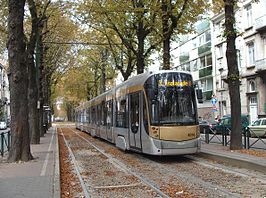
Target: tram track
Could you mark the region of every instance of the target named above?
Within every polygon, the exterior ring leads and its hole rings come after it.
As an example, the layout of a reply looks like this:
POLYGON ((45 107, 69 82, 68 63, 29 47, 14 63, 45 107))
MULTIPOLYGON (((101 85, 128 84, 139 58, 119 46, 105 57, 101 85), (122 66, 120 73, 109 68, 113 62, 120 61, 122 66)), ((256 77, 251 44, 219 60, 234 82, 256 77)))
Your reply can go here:
MULTIPOLYGON (((244 178, 255 178, 255 173, 246 173, 234 168, 212 163, 207 160, 193 156, 184 156, 184 158, 189 159, 184 163, 177 163, 166 160, 166 162, 158 160, 158 158, 153 159, 149 157, 138 154, 133 154, 129 156, 134 158, 130 164, 124 159, 126 159, 125 155, 117 156, 109 152, 109 147, 114 150, 117 149, 111 144, 92 138, 84 133, 81 133, 72 128, 68 128, 69 131, 92 148, 102 155, 115 167, 121 171, 136 178, 135 182, 123 185, 119 184, 113 185, 91 185, 86 183, 86 179, 83 179, 85 185, 89 193, 99 190, 126 189, 130 188, 132 189, 146 186, 156 192, 157 197, 180 197, 195 197, 193 196, 186 196, 183 194, 186 190, 181 190, 177 191, 173 194, 169 193, 169 188, 168 184, 174 185, 180 181, 189 188, 199 189, 200 191, 191 194, 206 197, 243 197, 242 193, 236 189, 227 188, 226 185, 220 183, 215 176, 211 176, 213 179, 197 174, 193 169, 196 167, 202 169, 207 169, 211 172, 215 172, 220 175, 222 181, 234 175, 235 179, 244 178), (152 175, 146 171, 137 169, 140 165, 147 166, 147 170, 159 170, 159 172, 152 175), (167 172, 168 178, 166 179, 158 179, 159 175, 167 172), (160 182, 164 182, 163 186, 160 182)), ((266 181, 264 177, 256 177, 256 182, 261 182, 266 184, 266 181)), ((71 148, 71 145, 67 146, 71 148)), ((82 173, 80 173, 80 174, 82 178, 82 173)), ((231 186, 232 184, 228 181, 231 186)))
MULTIPOLYGON (((87 139, 83 137, 74 130, 71 131, 75 133, 75 134, 88 143, 92 146, 102 154, 107 157, 112 164, 122 170, 126 172, 131 174, 139 179, 140 179, 140 181, 150 187, 154 190, 162 197, 167 198, 171 198, 163 192, 154 184, 146 178, 138 174, 130 169, 123 163, 114 158, 110 155, 105 152, 105 151, 98 147, 90 141, 87 139)), ((121 185, 118 187, 129 187, 129 185, 125 186, 127 185, 121 186, 121 185)))
POLYGON ((123 185, 103 186, 95 186, 84 184, 86 183, 82 177, 78 165, 77 161, 70 146, 67 141, 61 129, 61 132, 62 136, 70 154, 71 160, 73 162, 75 171, 78 176, 80 184, 81 184, 83 192, 86 198, 91 196, 91 192, 96 189, 106 189, 125 188, 136 187, 140 186, 144 184, 152 189, 161 197, 166 198, 170 198, 168 195, 163 192, 154 184, 153 184, 147 179, 133 171, 129 169, 126 165, 114 158, 110 155, 87 139, 83 137, 75 131, 76 130, 71 129, 72 132, 76 134, 79 138, 85 141, 103 155, 107 157, 109 162, 122 171, 123 171, 139 179, 141 182, 131 184, 127 185, 123 185))
POLYGON ((64 142, 68 150, 69 154, 71 158, 71 160, 74 166, 74 168, 79 180, 79 182, 82 188, 82 190, 86 198, 90 198, 90 194, 89 191, 86 186, 84 180, 83 180, 79 170, 78 165, 76 161, 75 157, 70 146, 67 141, 61 128, 60 127, 60 131, 64 140, 64 142))

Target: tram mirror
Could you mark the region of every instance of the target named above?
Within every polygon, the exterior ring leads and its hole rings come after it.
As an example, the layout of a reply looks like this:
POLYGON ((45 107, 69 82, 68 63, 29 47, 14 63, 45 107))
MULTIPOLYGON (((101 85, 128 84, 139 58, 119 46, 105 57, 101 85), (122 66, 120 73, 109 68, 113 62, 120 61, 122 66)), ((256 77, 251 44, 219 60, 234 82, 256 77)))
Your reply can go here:
POLYGON ((202 89, 196 89, 196 94, 198 101, 198 103, 203 103, 203 96, 202 89))

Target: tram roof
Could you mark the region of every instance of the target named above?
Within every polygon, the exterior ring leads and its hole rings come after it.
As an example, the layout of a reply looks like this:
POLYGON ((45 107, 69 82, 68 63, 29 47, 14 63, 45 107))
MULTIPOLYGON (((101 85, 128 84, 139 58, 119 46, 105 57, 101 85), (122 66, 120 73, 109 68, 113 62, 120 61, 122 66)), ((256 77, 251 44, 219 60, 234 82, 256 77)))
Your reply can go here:
POLYGON ((122 87, 126 85, 130 86, 139 85, 144 85, 144 84, 149 77, 156 74, 169 73, 181 73, 192 74, 190 73, 185 71, 171 70, 161 70, 157 71, 151 71, 140 74, 132 77, 118 85, 113 89, 119 89, 117 88, 122 87))
POLYGON ((108 99, 108 97, 112 98, 116 93, 118 91, 124 90, 121 92, 128 92, 128 89, 132 87, 134 87, 143 86, 147 79, 151 76, 156 74, 169 73, 181 73, 192 74, 190 73, 185 71, 171 70, 161 70, 157 71, 151 71, 140 74, 132 77, 113 88, 99 95, 82 105, 79 106, 84 106, 82 107, 95 103, 99 103, 101 100, 98 99, 108 99))

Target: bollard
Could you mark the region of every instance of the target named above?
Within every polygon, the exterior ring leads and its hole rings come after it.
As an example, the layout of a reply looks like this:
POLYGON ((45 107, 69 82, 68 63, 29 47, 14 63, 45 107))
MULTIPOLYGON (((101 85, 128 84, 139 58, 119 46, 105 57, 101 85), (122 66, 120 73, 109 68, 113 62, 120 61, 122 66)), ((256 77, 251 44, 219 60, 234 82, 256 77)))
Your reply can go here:
POLYGON ((246 132, 247 134, 247 129, 245 128, 243 128, 243 132, 242 133, 244 136, 244 147, 246 150, 247 146, 246 142, 247 140, 247 136, 246 132))
POLYGON ((209 143, 209 132, 210 131, 206 130, 206 128, 202 129, 204 130, 205 137, 205 141, 208 145, 209 143))
POLYGON ((4 133, 1 133, 1 143, 0 141, 1 145, 1 155, 3 158, 4 152, 4 133))
POLYGON ((11 131, 9 129, 7 136, 8 134, 8 146, 7 144, 8 151, 10 151, 11 143, 11 131))
POLYGON ((251 129, 247 128, 247 149, 251 148, 250 147, 250 136, 251 138, 250 130, 251 129))

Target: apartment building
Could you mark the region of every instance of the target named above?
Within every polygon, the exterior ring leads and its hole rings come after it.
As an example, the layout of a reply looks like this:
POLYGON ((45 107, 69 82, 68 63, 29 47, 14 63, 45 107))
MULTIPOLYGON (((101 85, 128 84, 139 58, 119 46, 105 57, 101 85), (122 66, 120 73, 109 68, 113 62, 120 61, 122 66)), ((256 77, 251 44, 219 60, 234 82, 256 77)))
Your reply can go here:
POLYGON ((192 73, 194 81, 195 81, 199 88, 203 89, 203 104, 198 104, 199 112, 199 116, 205 119, 214 119, 217 110, 215 105, 210 102, 215 92, 214 89, 214 78, 213 55, 212 44, 211 31, 212 33, 210 22, 209 20, 202 20, 195 25, 196 29, 196 33, 182 36, 176 47, 172 52, 174 59, 175 69, 185 71, 189 71, 192 73))
POLYGON ((9 84, 6 69, 4 65, 4 62, 0 60, 0 120, 8 121, 8 120, 10 117, 10 99, 9 84))
MULTIPOLYGON (((264 117, 266 110, 266 1, 262 0, 257 3, 252 2, 252 0, 247 0, 239 2, 236 12, 236 27, 239 35, 236 40, 237 55, 238 61, 238 66, 241 78, 240 94, 241 102, 241 112, 244 114, 248 114, 251 122, 255 120, 259 117, 264 117)), ((218 101, 218 110, 220 117, 226 114, 230 114, 231 108, 228 87, 224 80, 227 76, 228 70, 225 53, 226 51, 226 42, 223 36, 224 28, 223 29, 224 19, 224 13, 220 13, 211 19, 211 23, 213 27, 212 38, 213 43, 212 47, 214 52, 213 55, 214 59, 213 60, 215 67, 215 91, 218 101)))
MULTIPOLYGON (((225 80, 227 76, 228 69, 226 59, 226 43, 224 35, 224 12, 211 17, 210 20, 199 21, 196 25, 196 34, 182 36, 175 50, 172 52, 175 56, 175 69, 190 71, 199 87, 203 89, 204 101, 202 105, 199 105, 199 116, 205 119, 214 119, 217 115, 222 116, 231 113, 231 107, 228 86, 225 80), (212 102, 211 98, 215 98, 216 103, 212 102)), ((236 40, 237 55, 238 61, 238 66, 241 77, 240 95, 241 101, 241 113, 248 114, 251 122, 260 117, 266 116, 266 0, 262 0, 256 3, 251 0, 243 0, 238 5, 236 12, 236 26, 239 35, 236 40)))

